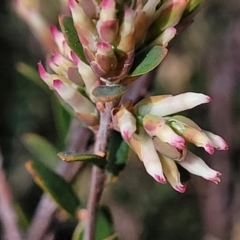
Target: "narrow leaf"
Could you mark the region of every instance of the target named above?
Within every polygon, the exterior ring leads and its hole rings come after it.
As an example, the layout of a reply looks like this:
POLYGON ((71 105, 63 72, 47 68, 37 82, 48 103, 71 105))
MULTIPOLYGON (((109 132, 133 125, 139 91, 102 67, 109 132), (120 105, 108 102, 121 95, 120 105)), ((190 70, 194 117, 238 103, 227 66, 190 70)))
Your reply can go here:
POLYGON ((84 54, 82 45, 80 41, 76 30, 74 26, 74 23, 72 18, 68 16, 63 16, 62 14, 59 18, 59 21, 61 29, 65 37, 66 41, 68 45, 73 51, 75 53, 76 53, 79 58, 83 61, 88 64, 84 54))
POLYGON ((36 160, 37 160, 43 163, 52 169, 55 169, 56 166, 59 161, 58 157, 57 156, 57 151, 51 143, 49 142, 44 138, 43 137, 36 134, 25 134, 24 136, 23 134, 22 140, 25 146, 32 155, 35 161, 36 160))
POLYGON ((106 167, 109 172, 115 176, 118 176, 119 174, 123 169, 125 165, 128 158, 129 148, 129 147, 125 141, 123 140, 121 135, 119 132, 113 131, 111 135, 109 147, 110 150, 109 151, 108 162, 107 167, 106 167))
POLYGON ((48 95, 50 91, 46 84, 43 82, 39 75, 39 74, 36 70, 36 69, 31 66, 30 65, 23 62, 18 62, 16 66, 18 72, 22 74, 23 76, 27 77, 28 80, 30 80, 39 86, 40 86, 48 95))
POLYGON ((58 153, 58 155, 63 161, 70 162, 80 161, 93 164, 99 167, 100 168, 105 168, 107 162, 105 158, 98 155, 92 154, 81 154, 75 153, 62 152, 58 153))
POLYGON ((139 76, 145 74, 149 72, 159 65, 166 55, 167 53, 167 49, 163 47, 159 46, 155 46, 151 47, 147 47, 141 51, 135 56, 134 61, 129 74, 128 75, 133 77, 135 76, 139 76))
POLYGON ((116 164, 119 165, 126 164, 128 158, 129 150, 130 149, 128 144, 123 140, 122 141, 116 154, 116 164))
POLYGON ((80 206, 80 201, 76 194, 73 190, 70 184, 63 179, 62 177, 55 173, 50 169, 40 162, 32 162, 30 161, 26 163, 26 167, 27 169, 33 177, 35 182, 45 191, 49 194, 58 205, 67 212, 72 215, 75 216, 80 206))
POLYGON ((71 118, 69 113, 67 111, 59 101, 54 94, 53 96, 52 94, 51 103, 52 107, 52 111, 54 119, 55 126, 57 130, 58 137, 61 142, 60 141, 60 146, 63 147, 65 146, 65 140, 67 136, 69 130, 70 122, 71 118))

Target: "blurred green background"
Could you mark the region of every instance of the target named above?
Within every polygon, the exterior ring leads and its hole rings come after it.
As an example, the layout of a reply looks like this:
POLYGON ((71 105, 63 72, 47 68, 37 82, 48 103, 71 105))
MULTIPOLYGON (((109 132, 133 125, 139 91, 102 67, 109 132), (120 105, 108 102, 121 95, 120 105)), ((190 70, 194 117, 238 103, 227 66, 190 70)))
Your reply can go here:
MULTIPOLYGON (((206 106, 202 106, 185 113, 205 129, 210 130, 226 139, 230 147, 228 152, 219 152, 210 157, 200 149, 193 149, 197 154, 206 160, 208 164, 223 173, 221 185, 217 186, 202 179, 194 177, 189 185, 186 194, 180 194, 172 190, 170 186, 156 184, 145 172, 141 163, 133 156, 126 168, 119 177, 119 181, 111 187, 104 196, 104 202, 108 203, 113 211, 117 230, 120 239, 127 240, 221 240, 229 239, 240 240, 240 180, 239 176, 240 160, 240 126, 239 122, 240 114, 240 17, 240 2, 236 0, 223 1, 213 0, 205 3, 202 10, 197 16, 194 23, 172 42, 169 54, 158 70, 154 88, 154 94, 170 93, 176 94, 188 91, 202 92, 209 95, 213 98, 213 102, 206 106)), ((68 127, 61 127, 56 116, 61 113, 61 118, 65 123, 69 123, 69 116, 59 108, 52 93, 46 88, 40 86, 18 71, 19 63, 23 62, 35 69, 38 61, 44 59, 44 52, 37 40, 31 33, 27 25, 14 12, 10 2, 1 0, 0 5, 0 122, 0 145, 4 158, 4 167, 16 201, 22 209, 26 216, 30 221, 42 191, 34 185, 30 175, 26 172, 24 163, 32 157, 23 144, 22 137, 28 133, 35 133, 46 138, 56 146, 57 151, 63 151, 66 132, 68 127)), ((45 13, 50 22, 56 24, 59 8, 52 14, 48 14, 50 7, 45 13)), ((62 231, 71 231, 66 227, 62 231)), ((63 240, 63 236, 55 238, 63 240)))

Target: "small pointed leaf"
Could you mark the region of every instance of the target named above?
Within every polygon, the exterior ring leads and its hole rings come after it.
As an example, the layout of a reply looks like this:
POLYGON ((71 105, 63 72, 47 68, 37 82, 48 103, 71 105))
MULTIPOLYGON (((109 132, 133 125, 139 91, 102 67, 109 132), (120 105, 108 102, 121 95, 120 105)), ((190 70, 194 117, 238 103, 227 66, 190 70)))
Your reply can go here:
POLYGON ((59 160, 57 156, 57 151, 51 143, 49 142, 44 138, 36 134, 25 134, 24 136, 23 134, 22 140, 25 146, 32 155, 34 159, 43 163, 52 169, 55 169, 56 166, 59 161, 59 160))
POLYGON ((75 153, 61 152, 57 154, 62 160, 68 162, 81 161, 86 163, 90 163, 95 165, 99 167, 100 168, 105 168, 107 162, 105 158, 94 154, 81 154, 75 153))
POLYGON ((141 51, 135 56, 133 64, 128 75, 133 77, 136 76, 140 76, 149 72, 159 65, 166 55, 167 53, 167 49, 161 46, 154 46, 152 47, 147 47, 141 51))
POLYGON ((72 18, 68 16, 61 15, 59 18, 59 20, 60 26, 65 38, 68 45, 73 51, 75 53, 76 53, 79 58, 84 62, 88 64, 84 54, 82 45, 78 37, 77 31, 76 30, 74 26, 74 23, 72 18))
POLYGON ((127 87, 123 85, 110 85, 112 86, 104 85, 100 85, 94 89, 92 93, 99 101, 104 102, 109 102, 121 96, 127 89, 127 87))
POLYGON ((35 182, 45 191, 49 194, 58 205, 67 212, 72 215, 75 216, 81 204, 79 199, 69 183, 65 181, 62 177, 55 173, 50 169, 40 162, 32 162, 30 161, 26 163, 26 167, 27 169, 33 177, 35 182))

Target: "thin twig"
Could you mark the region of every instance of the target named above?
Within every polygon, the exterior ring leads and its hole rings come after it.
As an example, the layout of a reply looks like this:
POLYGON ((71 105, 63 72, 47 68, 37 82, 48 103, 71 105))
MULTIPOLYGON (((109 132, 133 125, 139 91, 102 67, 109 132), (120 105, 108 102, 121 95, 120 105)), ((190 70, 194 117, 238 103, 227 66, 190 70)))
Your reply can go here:
MULTIPOLYGON (((92 175, 91 180, 90 191, 87 208, 88 212, 88 216, 86 220, 85 227, 84 240, 94 240, 95 238, 96 215, 102 193, 104 188, 105 174, 104 170, 94 166, 92 170, 92 175)), ((100 118, 100 124, 98 132, 97 131, 95 146, 94 151, 96 155, 100 152, 101 152, 105 153, 106 151, 108 134, 111 117, 111 110, 113 107, 113 103, 111 102, 105 104, 105 108, 104 112, 101 113, 100 118)))
POLYGON ((0 219, 2 223, 3 229, 3 239, 6 240, 21 240, 21 236, 20 231, 17 224, 18 220, 17 216, 14 210, 12 196, 10 188, 6 180, 5 174, 3 168, 2 169, 3 158, 1 152, 0 153, 0 219))

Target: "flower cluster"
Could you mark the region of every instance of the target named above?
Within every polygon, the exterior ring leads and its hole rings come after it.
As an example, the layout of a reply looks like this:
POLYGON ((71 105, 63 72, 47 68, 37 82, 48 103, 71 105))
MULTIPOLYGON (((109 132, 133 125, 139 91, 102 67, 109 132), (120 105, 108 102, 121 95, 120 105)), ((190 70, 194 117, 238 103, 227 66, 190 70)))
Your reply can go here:
MULTIPOLYGON (((92 127, 98 125, 98 112, 94 105, 98 101, 102 101, 101 94, 106 94, 101 92, 100 97, 92 93, 100 86, 127 86, 139 77, 141 73, 136 76, 131 75, 131 69, 134 64, 134 60, 147 48, 155 46, 161 46, 162 56, 156 56, 161 59, 155 67, 156 67, 165 56, 167 52, 166 48, 169 42, 176 34, 178 29, 182 29, 186 27, 191 20, 202 0, 172 0, 126 1, 104 0, 100 2, 94 0, 88 1, 84 0, 80 1, 73 0, 69 0, 68 3, 72 17, 60 16, 59 19, 62 31, 59 31, 57 27, 51 25, 50 29, 55 46, 51 55, 47 60, 47 70, 45 70, 44 65, 40 62, 38 66, 40 76, 51 89, 55 90, 58 94, 66 103, 70 105, 80 120, 84 125, 92 127), (66 28, 65 24, 70 25, 71 34, 66 28)), ((24 14, 30 24, 38 30, 38 25, 43 19, 37 14, 39 21, 32 21, 29 17, 32 10, 24 14)), ((121 92, 113 95, 119 97, 126 89, 125 87, 121 92)), ((24 3, 19 11, 24 12, 24 3)), ((107 88, 108 93, 115 88, 107 88)), ((147 73, 151 68, 141 74, 147 73)), ((40 34, 42 31, 36 31, 40 34)))
POLYGON ((161 183, 169 182, 174 189, 180 192, 185 192, 186 186, 181 183, 180 178, 180 174, 177 167, 177 163, 191 173, 200 176, 217 184, 220 180, 221 173, 210 168, 206 164, 202 159, 195 155, 187 149, 187 142, 192 143, 198 147, 202 147, 210 154, 214 154, 214 147, 218 150, 227 150, 228 146, 222 138, 210 132, 201 129, 195 122, 188 118, 180 115, 168 116, 187 109, 190 109, 198 105, 210 102, 211 98, 202 94, 190 92, 174 96, 169 95, 155 96, 144 99, 134 106, 130 103, 123 105, 120 107, 113 109, 112 114, 115 129, 121 132, 123 138, 137 154, 139 158, 143 163, 147 172, 157 181, 161 183))
MULTIPOLYGON (((60 16, 59 20, 62 32, 57 27, 51 26, 49 31, 46 23, 41 15, 28 0, 15 0, 16 8, 19 13, 31 27, 36 36, 44 43, 51 43, 52 53, 47 59, 47 71, 41 61, 38 66, 40 76, 50 89, 55 90, 58 94, 73 110, 83 124, 92 129, 99 125, 99 112, 101 104, 95 104, 101 101, 110 101, 121 96, 128 86, 140 76, 150 71, 158 65, 166 55, 168 43, 191 23, 203 0, 138 0, 134 1, 112 0, 68 0, 69 11, 72 16, 60 16), (138 68, 142 61, 147 58, 149 52, 145 49, 152 49, 157 46, 160 51, 147 61, 147 65, 139 70, 138 68), (140 63, 136 61, 143 56, 140 63), (150 66, 149 61, 155 63, 150 66)), ((116 130, 121 132, 123 138, 137 154, 142 161, 148 173, 157 181, 161 183, 169 182, 173 188, 180 192, 185 192, 186 186, 181 181, 177 165, 180 165, 191 173, 201 176, 216 183, 220 181, 220 173, 208 167, 203 160, 196 156, 187 149, 187 143, 191 143, 199 147, 203 147, 208 154, 213 154, 215 148, 219 150, 225 150, 229 147, 222 138, 210 132, 203 130, 194 122, 190 119, 180 115, 171 115, 184 110, 190 109, 200 104, 207 103, 211 100, 207 95, 192 93, 186 93, 175 96, 167 95, 145 98, 134 106, 129 102, 113 109, 112 114, 113 125, 116 130)), ((64 9, 66 1, 62 0, 64 9)))

